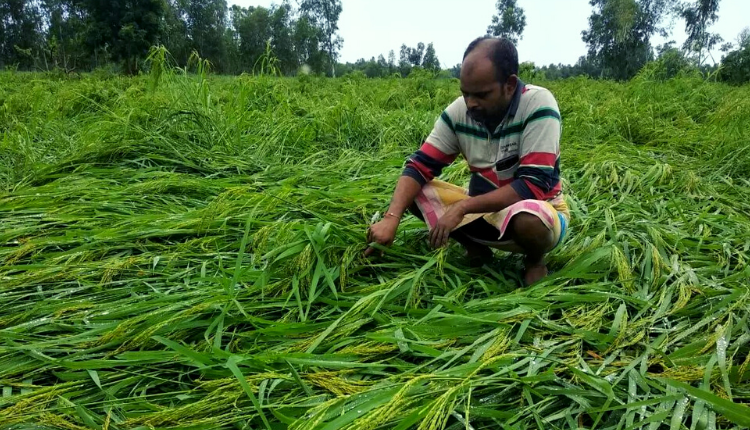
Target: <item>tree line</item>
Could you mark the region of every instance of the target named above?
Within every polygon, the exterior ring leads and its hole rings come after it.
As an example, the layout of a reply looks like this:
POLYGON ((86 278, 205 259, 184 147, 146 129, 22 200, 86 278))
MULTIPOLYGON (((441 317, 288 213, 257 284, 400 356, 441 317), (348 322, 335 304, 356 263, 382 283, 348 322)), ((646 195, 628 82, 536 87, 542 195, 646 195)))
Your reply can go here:
POLYGON ((69 71, 84 71, 117 63, 127 73, 138 72, 152 45, 164 45, 179 65, 186 65, 193 52, 210 61, 217 73, 235 74, 252 71, 264 54, 271 52, 281 73, 292 74, 305 64, 313 73, 332 73, 343 41, 338 35, 338 21, 342 8, 340 0, 300 0, 294 7, 288 0, 269 8, 228 6, 226 0, 7 0, 0 4, 0 67, 12 66, 27 70, 59 68, 69 71))
MULTIPOLYGON (((229 6, 226 0, 6 0, 0 4, 0 68, 12 67, 27 70, 46 70, 85 71, 116 64, 126 73, 137 73, 152 46, 164 45, 178 65, 185 66, 194 53, 210 61, 215 72, 229 74, 252 73, 264 59, 273 58, 274 71, 284 75, 296 74, 301 70, 333 76, 359 72, 368 77, 407 76, 416 68, 458 77, 461 64, 443 69, 432 44, 401 45, 398 55, 392 50, 386 55, 344 63, 338 62, 343 40, 337 32, 342 8, 341 0, 286 0, 269 8, 229 6)), ((750 32, 745 30, 734 43, 725 41, 710 29, 717 21, 720 0, 589 0, 592 10, 588 27, 580 33, 589 50, 574 64, 537 66, 525 63, 523 70, 551 79, 579 76, 623 80, 632 78, 647 65, 656 64, 663 74, 671 75, 687 70, 718 71, 721 79, 738 83, 750 81, 750 32), (673 17, 683 21, 688 38, 681 47, 672 42, 654 48, 651 41, 655 35, 669 36, 667 24, 673 17), (717 47, 724 53, 719 61, 711 56, 717 47)), ((527 24, 525 13, 516 0, 496 0, 496 15, 490 17, 486 34, 519 42, 527 24)))
MULTIPOLYGON (((582 31, 581 35, 589 50, 573 64, 554 64, 539 66, 529 62, 521 64, 521 74, 531 78, 551 80, 580 76, 627 81, 646 68, 656 78, 667 79, 682 73, 702 72, 705 76, 718 72, 718 79, 739 84, 750 81, 750 29, 745 29, 734 42, 724 40, 709 28, 718 21, 719 0, 589 0, 592 10, 589 20, 589 28, 582 31), (651 40, 657 35, 667 37, 669 32, 666 24, 674 19, 682 20, 688 37, 681 47, 673 41, 654 47, 651 40), (717 48, 725 55, 718 61, 711 53, 717 48)), ((504 37, 516 43, 522 39, 526 24, 525 10, 518 5, 518 0, 496 0, 496 12, 486 30, 487 36, 504 37)), ((411 59, 417 50, 404 46, 397 64, 392 50, 387 61, 383 56, 367 61, 363 59, 348 65, 348 71, 359 70, 369 77, 385 76, 397 72, 405 75, 414 67, 431 68, 411 59)), ((443 76, 459 77, 461 65, 457 64, 443 72, 443 76)))
MULTIPOLYGON (((750 30, 746 29, 738 36, 736 43, 724 41, 720 35, 711 31, 710 27, 718 21, 719 0, 589 0, 593 10, 589 18, 589 28, 580 33, 589 50, 573 65, 553 64, 538 68, 530 65, 536 75, 544 79, 558 79, 583 75, 588 77, 622 80, 630 79, 646 68, 658 78, 668 79, 680 73, 698 71, 708 74, 718 72, 719 79, 735 83, 750 82, 750 30), (673 19, 682 20, 687 37, 683 45, 679 47, 672 41, 656 47, 652 46, 652 39, 656 34, 665 38, 669 36, 668 22, 673 19), (712 53, 718 47, 724 55, 719 62, 712 53)), ((497 6, 506 12, 495 18, 490 29, 514 40, 521 37, 525 24, 525 17, 522 9, 517 7, 516 0, 498 0, 497 6)))

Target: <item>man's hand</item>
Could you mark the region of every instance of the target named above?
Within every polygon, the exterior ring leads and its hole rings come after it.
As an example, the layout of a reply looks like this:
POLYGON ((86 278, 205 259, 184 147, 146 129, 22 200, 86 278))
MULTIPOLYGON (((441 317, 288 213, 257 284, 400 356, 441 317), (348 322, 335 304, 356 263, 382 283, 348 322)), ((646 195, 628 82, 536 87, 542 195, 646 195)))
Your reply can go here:
POLYGON ((462 202, 458 202, 449 208, 438 221, 435 227, 430 232, 429 238, 430 244, 433 248, 437 248, 445 246, 447 244, 450 234, 461 222, 466 214, 462 202))
MULTIPOLYGON (((394 217, 387 217, 379 222, 374 224, 368 229, 367 238, 368 243, 376 243, 384 246, 389 247, 394 241, 399 223, 399 219, 394 217)), ((367 257, 377 250, 375 249, 377 248, 369 247, 364 251, 364 256, 367 257)))

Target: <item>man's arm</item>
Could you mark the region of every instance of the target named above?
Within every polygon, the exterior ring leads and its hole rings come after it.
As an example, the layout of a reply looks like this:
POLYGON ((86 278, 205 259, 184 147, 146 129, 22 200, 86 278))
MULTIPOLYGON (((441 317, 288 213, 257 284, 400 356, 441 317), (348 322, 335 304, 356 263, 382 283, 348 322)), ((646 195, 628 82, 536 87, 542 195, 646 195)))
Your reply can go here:
POLYGON ((488 213, 500 211, 520 201, 525 200, 517 192, 514 188, 508 185, 488 193, 463 200, 453 205, 445 212, 429 235, 430 244, 435 248, 443 246, 447 244, 450 234, 456 226, 460 224, 465 215, 475 213, 488 213))
POLYGON ((422 186, 419 182, 412 177, 404 175, 400 177, 400 178, 396 186, 386 217, 390 216, 392 219, 394 214, 399 221, 400 220, 414 201, 421 190, 422 186))
MULTIPOLYGON (((388 210, 383 220, 373 225, 369 228, 367 237, 368 243, 377 243, 384 246, 389 246, 393 243, 400 220, 413 203, 423 186, 441 174, 442 170, 454 161, 459 151, 458 140, 453 129, 453 124, 446 110, 437 120, 432 132, 421 148, 409 157, 402 175, 397 184, 388 210)), ((368 247, 364 256, 368 256, 374 252, 374 248, 368 247)))
POLYGON ((525 199, 512 187, 507 185, 498 189, 485 194, 469 198, 460 202, 455 206, 459 206, 463 215, 469 214, 497 212, 525 199))
MULTIPOLYGON (((442 171, 443 167, 447 166, 455 157, 443 157, 443 159, 436 159, 425 153, 425 149, 430 148, 435 149, 430 144, 425 143, 422 148, 413 155, 407 163, 406 167, 396 186, 389 208, 386 212, 383 220, 369 227, 367 237, 368 243, 377 243, 384 246, 389 246, 393 243, 400 220, 413 203, 423 187, 442 171)), ((368 256, 374 252, 374 248, 368 247, 363 255, 368 256)))
MULTIPOLYGON (((422 188, 422 184, 415 179, 409 176, 404 175, 400 177, 393 195, 389 208, 386 213, 383 220, 371 226, 368 231, 367 238, 368 243, 377 243, 384 246, 390 246, 395 238, 397 229, 401 219, 422 188)), ((366 257, 375 252, 375 248, 369 246, 365 251, 364 256, 366 257)))

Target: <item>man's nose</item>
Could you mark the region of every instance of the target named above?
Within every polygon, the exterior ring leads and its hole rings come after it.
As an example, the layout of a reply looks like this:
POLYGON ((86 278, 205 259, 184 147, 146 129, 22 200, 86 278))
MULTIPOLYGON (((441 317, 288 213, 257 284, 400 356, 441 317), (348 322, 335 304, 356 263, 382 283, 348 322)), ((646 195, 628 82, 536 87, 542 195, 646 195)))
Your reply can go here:
POLYGON ((465 97, 465 102, 468 110, 472 110, 478 107, 479 106, 478 102, 474 97, 468 96, 469 97, 465 97))

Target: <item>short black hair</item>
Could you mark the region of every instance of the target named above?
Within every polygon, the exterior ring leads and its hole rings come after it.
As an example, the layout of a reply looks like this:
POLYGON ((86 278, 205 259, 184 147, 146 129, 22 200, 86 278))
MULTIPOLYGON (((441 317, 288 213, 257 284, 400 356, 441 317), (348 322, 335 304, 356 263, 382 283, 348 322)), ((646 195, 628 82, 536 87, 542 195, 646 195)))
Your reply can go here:
POLYGON ((518 74, 519 66, 517 49, 510 40, 503 38, 497 38, 488 36, 484 36, 476 39, 470 43, 465 52, 463 57, 464 61, 468 55, 481 43, 485 41, 492 41, 489 52, 489 57, 496 69, 498 81, 502 84, 505 83, 510 76, 518 74))

